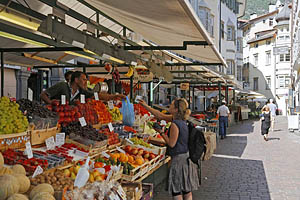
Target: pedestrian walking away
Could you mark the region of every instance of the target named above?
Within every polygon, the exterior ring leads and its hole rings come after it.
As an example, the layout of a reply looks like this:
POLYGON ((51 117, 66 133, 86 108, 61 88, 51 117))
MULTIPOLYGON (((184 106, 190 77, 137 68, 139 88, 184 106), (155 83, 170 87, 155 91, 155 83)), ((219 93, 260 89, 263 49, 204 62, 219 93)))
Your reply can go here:
POLYGON ((270 99, 268 104, 266 105, 270 108, 271 116, 271 131, 273 132, 274 130, 275 120, 277 107, 276 104, 273 103, 273 99, 270 99))
POLYGON ((217 113, 219 116, 219 135, 221 135, 221 139, 224 139, 226 136, 226 129, 228 126, 228 118, 230 114, 229 108, 226 105, 226 101, 222 101, 222 105, 218 108, 217 113))
POLYGON ((144 101, 140 101, 141 106, 142 105, 155 116, 160 119, 172 122, 167 135, 158 130, 161 134, 163 138, 167 145, 167 154, 171 156, 171 165, 169 171, 168 182, 167 186, 169 193, 173 195, 173 199, 178 200, 184 199, 185 200, 192 200, 192 191, 198 190, 199 186, 198 166, 189 158, 189 148, 188 144, 189 136, 189 130, 187 124, 187 120, 190 114, 190 110, 188 108, 188 104, 186 100, 182 98, 173 101, 169 108, 169 112, 171 115, 164 114, 154 109, 147 105, 144 101))
POLYGON ((268 106, 264 106, 262 110, 262 113, 260 117, 261 121, 261 133, 263 136, 265 141, 268 141, 268 134, 271 122, 271 115, 270 108, 268 106))

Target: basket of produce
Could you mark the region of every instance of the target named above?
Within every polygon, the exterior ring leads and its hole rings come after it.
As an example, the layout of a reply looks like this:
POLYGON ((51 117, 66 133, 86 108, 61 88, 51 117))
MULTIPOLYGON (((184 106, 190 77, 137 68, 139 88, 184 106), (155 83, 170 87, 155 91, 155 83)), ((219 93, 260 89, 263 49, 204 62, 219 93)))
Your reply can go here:
POLYGON ((20 107, 17 103, 12 101, 7 97, 1 97, 0 100, 0 150, 13 149, 24 148, 26 143, 26 142, 30 141, 30 134, 28 130, 28 126, 29 124, 27 118, 23 114, 19 108, 20 107))

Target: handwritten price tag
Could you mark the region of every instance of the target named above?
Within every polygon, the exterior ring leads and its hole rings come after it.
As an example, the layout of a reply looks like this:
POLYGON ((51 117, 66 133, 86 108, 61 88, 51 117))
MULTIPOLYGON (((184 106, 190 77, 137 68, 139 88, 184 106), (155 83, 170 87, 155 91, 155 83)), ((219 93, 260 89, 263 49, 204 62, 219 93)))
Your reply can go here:
POLYGON ((99 96, 97 92, 94 93, 95 99, 95 100, 99 100, 99 96))
POLYGON ((29 87, 28 90, 28 100, 33 101, 33 92, 29 87))
POLYGON ((26 151, 28 159, 29 159, 33 158, 32 147, 31 149, 31 144, 32 143, 28 142, 24 145, 26 145, 26 151))
POLYGON ((80 117, 82 118, 79 118, 79 121, 82 127, 86 126, 87 125, 86 121, 84 117, 80 117))
POLYGON ((56 146, 60 146, 64 144, 65 142, 65 133, 57 133, 56 136, 56 141, 55 139, 56 143, 56 146))
POLYGON ((38 175, 43 173, 43 169, 39 166, 38 165, 32 176, 32 178, 36 177, 38 175))
POLYGON ((55 143, 53 135, 52 137, 50 137, 47 139, 45 141, 47 149, 47 150, 51 150, 55 149, 55 143))
POLYGON ((85 95, 81 94, 80 97, 80 103, 84 104, 85 102, 85 95))
POLYGON ((109 159, 110 157, 110 155, 109 155, 105 152, 100 153, 103 154, 101 155, 109 159))
POLYGON ((165 120, 161 120, 161 123, 160 124, 164 126, 168 125, 167 124, 165 120))
POLYGON ((61 104, 64 105, 66 104, 66 95, 61 95, 61 104))
POLYGON ((108 125, 110 132, 113 132, 114 128, 110 122, 108 125))
POLYGON ((127 154, 126 153, 126 152, 120 148, 118 147, 116 147, 117 150, 121 153, 127 154))
POLYGON ((110 110, 111 108, 111 111, 114 107, 113 101, 108 101, 108 106, 110 110))

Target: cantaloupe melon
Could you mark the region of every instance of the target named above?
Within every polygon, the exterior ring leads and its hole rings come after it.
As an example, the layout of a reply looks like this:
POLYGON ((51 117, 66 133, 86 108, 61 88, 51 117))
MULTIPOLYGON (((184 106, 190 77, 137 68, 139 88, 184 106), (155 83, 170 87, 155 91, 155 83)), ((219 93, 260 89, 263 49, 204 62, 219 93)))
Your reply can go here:
POLYGON ((0 153, 0 168, 2 168, 4 164, 4 159, 1 152, 0 153))
POLYGON ((12 195, 6 200, 28 200, 28 199, 25 195, 21 194, 16 194, 18 193, 12 195))
POLYGON ((28 177, 22 174, 11 174, 18 179, 19 187, 20 185, 19 192, 19 193, 24 194, 22 193, 26 193, 30 187, 30 181, 28 177))
POLYGON ((54 195, 54 191, 53 187, 49 184, 45 183, 41 184, 40 184, 33 188, 31 192, 30 193, 30 199, 32 199, 37 193, 46 192, 52 195, 54 195))
POLYGON ((2 167, 1 169, 0 167, 0 175, 8 174, 12 174, 13 172, 10 168, 6 167, 2 167))
POLYGON ((54 196, 50 194, 47 192, 39 192, 38 194, 37 192, 31 200, 55 200, 54 196))
POLYGON ((17 178, 11 175, 5 174, 0 176, 0 200, 4 200, 11 196, 12 195, 16 193, 18 193, 20 185, 19 187, 19 184, 17 178))
POLYGON ((15 164, 17 165, 12 166, 12 168, 11 168, 13 172, 17 174, 21 174, 26 175, 26 172, 25 168, 21 165, 19 164, 15 164))

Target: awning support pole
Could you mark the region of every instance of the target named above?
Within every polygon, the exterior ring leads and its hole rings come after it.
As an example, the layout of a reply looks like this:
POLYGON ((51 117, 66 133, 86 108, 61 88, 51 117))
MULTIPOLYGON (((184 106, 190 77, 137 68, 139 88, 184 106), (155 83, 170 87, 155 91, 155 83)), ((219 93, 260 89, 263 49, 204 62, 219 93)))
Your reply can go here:
POLYGON ((225 89, 225 100, 228 105, 229 103, 229 97, 228 94, 229 96, 228 91, 228 87, 226 84, 225 89))
MULTIPOLYGON (((111 94, 115 94, 115 80, 113 75, 112 74, 112 78, 111 81, 112 79, 111 90, 111 94)), ((112 71, 114 72, 115 68, 113 67, 112 71)))
POLYGON ((193 85, 192 90, 192 109, 194 112, 195 108, 195 88, 193 85))
POLYGON ((233 89, 233 105, 235 108, 235 101, 236 103, 235 94, 235 89, 233 89))
POLYGON ((219 98, 219 102, 218 100, 219 106, 220 106, 222 102, 222 98, 221 100, 222 96, 221 89, 221 82, 218 82, 219 98))
POLYGON ((188 92, 188 105, 190 109, 191 107, 190 103, 191 104, 190 100, 191 98, 190 99, 191 95, 191 87, 189 87, 188 92))
POLYGON ((131 76, 130 79, 130 99, 133 103, 133 86, 134 88, 133 83, 133 76, 131 76))
POLYGON ((204 111, 206 111, 206 87, 208 87, 208 83, 207 86, 204 86, 203 89, 204 103, 204 111))
POLYGON ((1 97, 5 96, 4 95, 4 54, 5 53, 1 52, 1 97))

